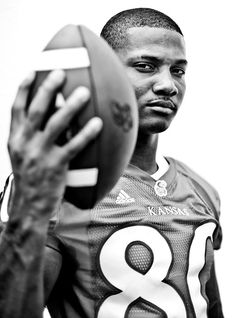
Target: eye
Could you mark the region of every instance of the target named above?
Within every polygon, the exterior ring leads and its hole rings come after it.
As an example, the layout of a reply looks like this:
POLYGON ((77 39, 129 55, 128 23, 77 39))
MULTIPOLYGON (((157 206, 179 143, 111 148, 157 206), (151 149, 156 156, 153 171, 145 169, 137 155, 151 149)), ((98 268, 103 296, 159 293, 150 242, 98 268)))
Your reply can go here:
POLYGON ((171 70, 172 74, 177 75, 175 76, 181 77, 185 75, 185 69, 184 69, 180 67, 173 67, 171 70))
POLYGON ((155 67, 152 63, 143 62, 139 62, 134 64, 134 68, 138 71, 144 73, 149 73, 154 71, 155 67))

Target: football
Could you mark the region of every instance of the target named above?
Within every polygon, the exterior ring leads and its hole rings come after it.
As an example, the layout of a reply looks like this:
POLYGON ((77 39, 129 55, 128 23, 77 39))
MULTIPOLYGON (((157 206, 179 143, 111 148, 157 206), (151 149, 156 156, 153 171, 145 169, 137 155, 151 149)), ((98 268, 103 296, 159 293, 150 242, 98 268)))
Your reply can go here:
POLYGON ((70 162, 67 178, 67 184, 64 196, 67 201, 82 209, 90 209, 98 202, 113 188, 129 162, 135 146, 138 127, 138 113, 135 95, 121 62, 115 53, 105 41, 83 25, 67 25, 54 36, 41 53, 35 64, 36 77, 29 96, 28 105, 42 82, 52 69, 64 69, 66 73, 66 80, 64 85, 52 101, 45 119, 44 125, 52 114, 65 104, 65 100, 77 86, 85 86, 91 91, 91 97, 88 104, 79 115, 72 120, 69 126, 59 137, 57 143, 62 145, 75 135, 86 123, 92 116, 99 116, 103 121, 103 128, 98 138, 93 141, 70 162))

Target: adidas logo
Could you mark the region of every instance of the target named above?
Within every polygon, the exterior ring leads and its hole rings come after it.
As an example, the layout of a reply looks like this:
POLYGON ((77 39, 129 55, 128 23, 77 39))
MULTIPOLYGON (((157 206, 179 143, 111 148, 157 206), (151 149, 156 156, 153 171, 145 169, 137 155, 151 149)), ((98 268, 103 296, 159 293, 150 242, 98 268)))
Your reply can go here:
POLYGON ((120 191, 117 197, 116 202, 118 204, 130 203, 135 202, 135 199, 130 197, 124 190, 120 190, 120 191))

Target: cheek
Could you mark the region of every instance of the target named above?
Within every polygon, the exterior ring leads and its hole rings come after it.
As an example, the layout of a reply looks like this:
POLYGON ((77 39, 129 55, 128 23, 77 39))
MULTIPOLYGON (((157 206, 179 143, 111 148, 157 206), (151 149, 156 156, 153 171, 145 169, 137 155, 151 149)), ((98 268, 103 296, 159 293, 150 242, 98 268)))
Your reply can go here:
POLYGON ((128 67, 127 72, 127 74, 130 81, 133 87, 137 101, 139 102, 142 98, 148 91, 150 88, 150 84, 149 82, 144 80, 139 74, 131 68, 130 70, 128 67))
POLYGON ((142 85, 143 86, 139 85, 133 85, 133 86, 135 93, 137 101, 138 101, 147 93, 148 89, 147 87, 142 85))
POLYGON ((181 103, 183 99, 185 94, 186 88, 185 82, 179 85, 178 86, 178 98, 181 103))
POLYGON ((184 96, 186 89, 186 84, 185 79, 184 79, 181 85, 181 88, 182 96, 184 96))

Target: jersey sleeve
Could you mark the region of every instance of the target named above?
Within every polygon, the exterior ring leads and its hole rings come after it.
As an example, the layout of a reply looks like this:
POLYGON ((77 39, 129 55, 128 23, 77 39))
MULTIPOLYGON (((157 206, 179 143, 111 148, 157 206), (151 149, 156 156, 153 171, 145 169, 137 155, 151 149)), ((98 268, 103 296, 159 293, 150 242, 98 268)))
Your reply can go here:
POLYGON ((49 223, 47 240, 46 241, 46 245, 47 247, 55 250, 60 253, 61 253, 62 249, 62 244, 60 239, 55 230, 57 225, 59 222, 59 215, 60 207, 54 214, 50 220, 49 223))
MULTIPOLYGON (((4 229, 5 225, 9 218, 8 209, 9 211, 9 205, 11 200, 11 196, 13 191, 13 187, 14 179, 13 173, 11 173, 6 180, 3 191, 0 194, 0 234, 3 229, 4 229)), ((51 218, 49 222, 48 233, 47 241, 46 242, 46 246, 60 252, 61 248, 61 244, 59 239, 55 233, 54 229, 59 221, 59 213, 60 207, 58 204, 58 208, 55 212, 51 218)))
POLYGON ((220 223, 220 199, 219 195, 217 191, 214 187, 198 174, 186 165, 180 161, 176 161, 177 163, 177 167, 178 171, 186 177, 197 195, 198 195, 207 207, 214 217, 218 225, 214 233, 213 240, 213 245, 216 250, 220 248, 222 241, 222 229, 220 223))

